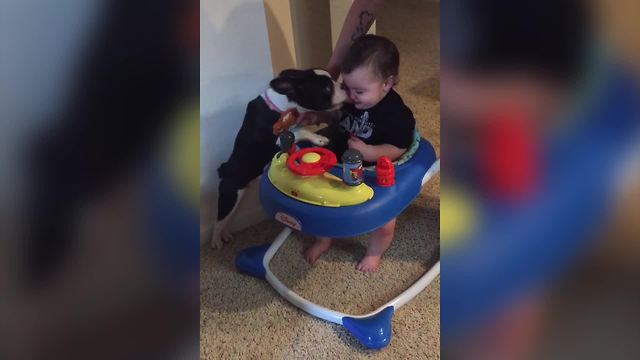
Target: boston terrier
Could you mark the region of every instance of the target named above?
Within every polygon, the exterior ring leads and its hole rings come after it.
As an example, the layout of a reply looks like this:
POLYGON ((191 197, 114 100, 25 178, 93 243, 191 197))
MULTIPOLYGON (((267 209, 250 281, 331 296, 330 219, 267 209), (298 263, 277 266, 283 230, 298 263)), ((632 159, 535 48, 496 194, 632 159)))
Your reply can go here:
MULTIPOLYGON (((281 72, 278 77, 272 80, 268 89, 248 104, 243 122, 235 140, 231 157, 217 169, 220 179, 217 217, 210 244, 214 248, 221 248, 223 243, 231 240, 231 235, 225 228, 238 205, 245 189, 251 181, 261 175, 265 167, 279 150, 277 145, 278 131, 286 130, 291 123, 288 114, 289 110, 300 113, 308 111, 329 111, 338 109, 348 98, 344 89, 332 79, 327 71, 320 69, 297 70, 289 69, 281 72)), ((328 142, 327 138, 314 133, 307 129, 301 128, 294 132, 296 141, 307 140, 318 146, 325 146, 328 142)))

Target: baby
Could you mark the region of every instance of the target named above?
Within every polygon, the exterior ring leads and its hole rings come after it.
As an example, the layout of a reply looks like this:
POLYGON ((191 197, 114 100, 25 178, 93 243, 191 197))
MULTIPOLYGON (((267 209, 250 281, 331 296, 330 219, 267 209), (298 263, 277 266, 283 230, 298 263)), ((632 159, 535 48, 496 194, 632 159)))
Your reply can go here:
MULTIPOLYGON (((389 40, 383 37, 374 35, 366 35, 357 39, 350 48, 342 64, 341 71, 344 86, 352 103, 345 105, 341 110, 341 118, 340 127, 348 137, 346 144, 350 149, 355 149, 361 152, 366 163, 375 163, 381 155, 388 157, 393 161, 400 157, 410 146, 413 140, 415 121, 412 113, 392 87, 397 83, 399 64, 399 54, 395 45, 389 40)), ((396 220, 395 218, 372 232, 365 255, 356 266, 357 270, 365 272, 376 272, 381 262, 381 257, 390 245, 394 234, 396 220)), ((328 237, 318 237, 312 246, 305 251, 305 260, 313 265, 321 255, 331 247, 332 239, 328 237)))

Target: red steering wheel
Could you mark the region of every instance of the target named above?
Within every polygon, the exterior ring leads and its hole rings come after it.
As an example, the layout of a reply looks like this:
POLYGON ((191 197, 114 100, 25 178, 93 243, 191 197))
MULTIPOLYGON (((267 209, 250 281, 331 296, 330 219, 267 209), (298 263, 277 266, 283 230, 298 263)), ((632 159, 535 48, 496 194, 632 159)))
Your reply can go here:
POLYGON ((337 163, 336 155, 331 151, 324 148, 317 147, 313 147, 300 150, 289 157, 287 161, 287 167, 294 173, 303 176, 319 175, 327 171, 337 163), (307 163, 302 161, 302 156, 308 153, 315 153, 320 155, 320 159, 314 162, 307 163))

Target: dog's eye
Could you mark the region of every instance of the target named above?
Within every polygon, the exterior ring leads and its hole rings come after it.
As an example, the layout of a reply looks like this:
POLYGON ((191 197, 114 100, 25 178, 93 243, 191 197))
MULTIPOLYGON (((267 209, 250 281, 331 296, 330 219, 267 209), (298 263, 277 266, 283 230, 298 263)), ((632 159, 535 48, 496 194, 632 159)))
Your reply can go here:
POLYGON ((333 88, 332 86, 327 86, 328 87, 325 87, 324 91, 326 92, 324 93, 330 94, 332 92, 333 88))

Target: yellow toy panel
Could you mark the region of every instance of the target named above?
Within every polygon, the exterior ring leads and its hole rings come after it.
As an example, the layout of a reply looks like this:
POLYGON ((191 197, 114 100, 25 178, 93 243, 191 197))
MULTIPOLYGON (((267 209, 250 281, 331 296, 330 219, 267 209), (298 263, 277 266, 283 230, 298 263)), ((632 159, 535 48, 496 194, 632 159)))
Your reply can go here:
MULTIPOLYGON (((333 175, 328 172, 318 175, 310 176, 302 176, 292 173, 287 167, 288 154, 283 153, 281 154, 276 154, 272 160, 268 173, 269 181, 280 191, 288 196, 300 201, 316 205, 330 207, 335 207, 355 205, 363 203, 371 199, 374 195, 373 189, 364 183, 356 186, 350 186, 343 183, 342 179, 333 175)), ((318 159, 311 154, 306 154, 303 160, 307 162, 313 162, 318 159)))

